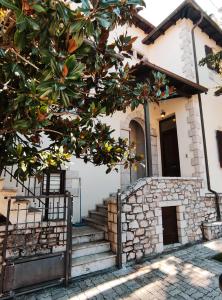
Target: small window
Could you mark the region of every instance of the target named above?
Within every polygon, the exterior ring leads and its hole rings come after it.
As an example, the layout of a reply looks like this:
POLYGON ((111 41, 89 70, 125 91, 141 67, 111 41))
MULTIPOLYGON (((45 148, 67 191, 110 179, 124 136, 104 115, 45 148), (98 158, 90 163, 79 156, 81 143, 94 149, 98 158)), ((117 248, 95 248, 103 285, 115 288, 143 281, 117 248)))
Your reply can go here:
POLYGON ((217 138, 218 149, 219 157, 220 166, 222 169, 222 131, 220 131, 218 130, 216 134, 217 138))
MULTIPOLYGON (((205 52, 206 56, 212 55, 213 53, 213 49, 210 47, 206 45, 205 46, 205 52)), ((216 70, 215 69, 212 63, 208 61, 207 63, 207 67, 212 70, 216 70)))
POLYGON ((65 171, 61 170, 62 171, 58 171, 46 173, 43 176, 42 189, 42 193, 47 195, 54 194, 64 194, 65 192, 65 171))
POLYGON ((137 58, 141 60, 142 58, 143 60, 143 55, 141 53, 137 52, 137 58))

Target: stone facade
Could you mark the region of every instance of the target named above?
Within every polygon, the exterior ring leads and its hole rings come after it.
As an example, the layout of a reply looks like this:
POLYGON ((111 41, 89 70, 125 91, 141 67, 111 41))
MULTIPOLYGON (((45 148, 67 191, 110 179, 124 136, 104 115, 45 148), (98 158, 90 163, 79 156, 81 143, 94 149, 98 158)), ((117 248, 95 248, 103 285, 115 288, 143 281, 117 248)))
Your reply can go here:
MULTIPOLYGON (((134 260, 138 260, 145 256, 157 254, 164 251, 163 239, 162 216, 162 208, 174 206, 176 210, 178 232, 179 242, 181 245, 198 241, 203 239, 203 222, 216 222, 216 216, 215 201, 214 197, 205 196, 202 189, 203 185, 203 180, 198 178, 145 178, 140 180, 126 192, 122 196, 122 214, 121 218, 122 226, 122 245, 123 253, 122 255, 124 263, 134 260)), ((116 203, 112 202, 109 206, 109 214, 108 218, 111 241, 114 245, 113 249, 116 249, 117 233, 116 221, 116 203)))
MULTIPOLYGON (((67 232, 66 222, 60 221, 55 222, 49 221, 51 222, 42 222, 40 227, 40 223, 31 223, 26 225, 9 225, 8 232, 8 236, 6 248, 6 259, 15 259, 19 257, 23 257, 30 256, 60 252, 66 251, 66 230, 67 232)), ((1 273, 2 260, 2 256, 3 246, 6 235, 6 226, 0 226, 0 271, 1 273)))

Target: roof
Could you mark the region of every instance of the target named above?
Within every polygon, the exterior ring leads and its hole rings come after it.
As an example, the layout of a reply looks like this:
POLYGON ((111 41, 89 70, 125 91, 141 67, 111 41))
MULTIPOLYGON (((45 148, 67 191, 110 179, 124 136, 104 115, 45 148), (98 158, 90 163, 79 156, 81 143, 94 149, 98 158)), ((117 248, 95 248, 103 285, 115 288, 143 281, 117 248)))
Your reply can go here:
POLYGON ((164 20, 164 21, 148 34, 148 36, 144 38, 143 43, 148 45, 152 43, 160 36, 169 28, 173 25, 180 19, 186 18, 192 20, 195 24, 200 19, 202 13, 203 15, 203 20, 199 26, 202 30, 204 32, 211 38, 220 46, 222 46, 222 31, 220 27, 212 20, 194 0, 185 0, 176 10, 171 13, 169 17, 164 20))
POLYGON ((138 13, 133 16, 133 22, 135 26, 140 28, 142 30, 147 34, 151 33, 155 28, 155 26, 141 16, 138 13))
POLYGON ((215 93, 216 96, 218 96, 222 95, 222 87, 218 89, 215 93))
POLYGON ((150 61, 142 61, 136 65, 132 67, 132 74, 136 76, 139 81, 142 81, 150 77, 152 72, 154 71, 159 72, 166 75, 168 80, 169 80, 169 84, 168 85, 175 88, 175 93, 171 94, 167 99, 169 99, 181 97, 190 97, 193 95, 200 93, 205 93, 209 90, 207 88, 194 82, 189 80, 174 73, 149 62, 150 61))

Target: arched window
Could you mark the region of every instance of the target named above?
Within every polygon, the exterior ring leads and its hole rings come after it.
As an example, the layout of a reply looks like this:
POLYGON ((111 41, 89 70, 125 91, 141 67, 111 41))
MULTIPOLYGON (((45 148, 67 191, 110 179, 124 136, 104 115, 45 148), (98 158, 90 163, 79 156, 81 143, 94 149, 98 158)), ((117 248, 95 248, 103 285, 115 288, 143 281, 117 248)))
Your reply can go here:
POLYGON ((145 153, 145 140, 144 131, 142 127, 136 120, 132 120, 129 125, 130 129, 130 144, 133 143, 135 144, 135 154, 141 156, 142 160, 138 163, 134 164, 131 168, 131 183, 135 182, 137 179, 145 177, 146 172, 145 171, 145 165, 146 167, 145 158, 146 158, 145 153))

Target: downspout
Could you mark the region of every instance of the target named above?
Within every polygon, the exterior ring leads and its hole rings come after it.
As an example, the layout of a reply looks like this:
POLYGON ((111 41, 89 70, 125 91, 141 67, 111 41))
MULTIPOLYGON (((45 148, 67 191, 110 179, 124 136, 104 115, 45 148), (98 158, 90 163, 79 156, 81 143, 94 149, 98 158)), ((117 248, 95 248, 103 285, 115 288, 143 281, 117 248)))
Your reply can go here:
MULTIPOLYGON (((207 149, 206 138, 205 126, 203 113, 202 98, 200 93, 198 93, 198 99, 200 114, 201 125, 203 140, 204 155, 205 161, 206 173, 207 185, 208 189, 211 193, 215 195, 215 202, 217 217, 217 221, 221 221, 221 217, 219 201, 219 195, 216 191, 211 188, 210 174, 209 169, 209 165, 207 149)), ((197 59, 196 44, 194 31, 201 23, 203 19, 203 13, 201 13, 201 17, 198 22, 194 25, 191 31, 192 35, 192 42, 194 57, 195 71, 196 77, 196 81, 199 85, 199 79, 198 64, 197 59)))
POLYGON ((152 165, 152 154, 151 139, 151 135, 150 118, 149 103, 149 99, 146 100, 144 104, 144 110, 145 128, 145 143, 146 161, 146 177, 151 177, 153 176, 152 165))

